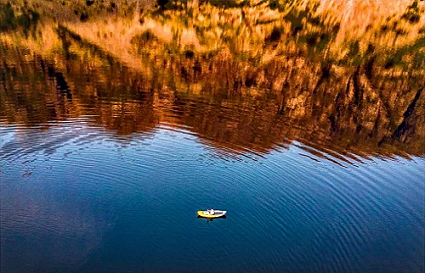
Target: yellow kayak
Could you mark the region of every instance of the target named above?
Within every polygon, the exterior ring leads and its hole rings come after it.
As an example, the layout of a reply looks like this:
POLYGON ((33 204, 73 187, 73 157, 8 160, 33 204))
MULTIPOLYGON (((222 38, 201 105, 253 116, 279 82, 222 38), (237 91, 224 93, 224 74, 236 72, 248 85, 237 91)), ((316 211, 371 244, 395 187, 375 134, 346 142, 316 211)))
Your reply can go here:
POLYGON ((198 211, 198 216, 208 218, 217 218, 222 217, 226 215, 227 211, 217 210, 211 209, 209 209, 205 211, 198 211))

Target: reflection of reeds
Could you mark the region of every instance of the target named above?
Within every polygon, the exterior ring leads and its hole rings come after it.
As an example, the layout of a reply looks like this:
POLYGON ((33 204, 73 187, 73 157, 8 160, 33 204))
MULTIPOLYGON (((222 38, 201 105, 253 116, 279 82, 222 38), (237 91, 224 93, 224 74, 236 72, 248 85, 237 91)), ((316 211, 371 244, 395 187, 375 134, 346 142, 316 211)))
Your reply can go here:
MULTIPOLYGON (((45 10, 52 11, 54 18, 70 29, 118 57, 133 68, 141 67, 141 59, 134 52, 149 52, 149 56, 161 57, 168 52, 183 53, 188 49, 213 54, 221 50, 229 52, 231 57, 243 60, 259 59, 261 63, 266 63, 279 56, 298 55, 316 59, 322 62, 331 62, 338 65, 356 65, 364 60, 371 44, 377 56, 388 55, 400 48, 413 43, 422 35, 425 27, 424 12, 424 5, 415 0, 386 1, 384 6, 377 0, 362 1, 358 0, 345 1, 341 0, 259 1, 236 1, 228 6, 209 1, 169 1, 176 4, 170 9, 139 13, 140 7, 147 5, 144 1, 129 1, 126 7, 123 1, 115 1, 113 12, 110 10, 112 1, 101 4, 94 2, 88 8, 85 1, 74 0, 64 6, 54 1, 47 3, 37 0, 32 0, 33 6, 27 10, 32 10, 38 5, 44 17, 48 17, 45 10), (153 43, 138 43, 138 37, 142 37, 147 30, 159 39, 153 43), (90 17, 82 23, 78 18, 78 14, 75 10, 83 8, 90 11, 90 17), (56 3, 59 12, 53 12, 56 3), (73 16, 71 8, 75 8, 73 16), (67 8, 69 12, 61 12, 67 8)), ((382 65, 389 60, 380 60, 382 65)), ((408 62, 402 58, 395 58, 398 60, 408 62)), ((423 45, 419 41, 419 51, 423 45)), ((52 37, 44 37, 48 40, 52 37)))
MULTIPOLYGON (((90 13, 88 19, 81 22, 78 14, 54 18, 42 14, 34 36, 23 37, 18 28, 2 33, 0 39, 3 43, 26 48, 54 60, 56 70, 67 71, 66 75, 71 90, 79 95, 73 97, 71 105, 55 100, 55 83, 49 84, 49 97, 41 101, 32 95, 31 89, 26 87, 24 95, 44 117, 40 121, 49 120, 49 111, 44 104, 57 104, 56 113, 69 111, 72 116, 87 114, 81 105, 91 105, 97 96, 103 98, 96 114, 100 116, 98 122, 112 129, 120 128, 125 134, 154 127, 159 121, 188 124, 206 138, 238 144, 253 143, 268 150, 285 132, 285 118, 310 126, 309 133, 321 128, 323 139, 330 136, 341 145, 358 141, 361 150, 375 150, 393 136, 407 143, 414 154, 420 154, 423 134, 423 119, 424 96, 419 93, 413 112, 407 119, 404 114, 418 93, 425 67, 424 36, 424 6, 412 6, 413 0, 388 1, 385 7, 378 6, 377 2, 323 0, 315 9, 314 1, 305 1, 294 6, 277 6, 285 1, 258 1, 235 7, 226 7, 205 1, 189 4, 187 8, 144 11, 140 14, 99 11, 102 16, 90 13), (217 110, 211 112, 209 104, 199 104, 197 109, 177 103, 185 94, 216 103, 217 110), (145 113, 132 101, 141 91, 152 90, 146 97, 145 113), (220 121, 221 105, 230 111, 235 120, 220 121), (83 85, 78 77, 87 73, 96 84, 83 85), (174 107, 182 107, 184 115, 178 117, 170 115, 174 107), (133 128, 134 120, 140 120, 144 127, 133 128), (242 114, 240 109, 256 109, 242 114), (235 103, 234 98, 249 98, 235 103), (409 124, 408 128, 398 129, 402 124, 409 124), (102 71, 105 63, 109 73, 102 71), (396 131, 404 133, 399 137, 396 131)), ((9 109, 14 103, 2 104, 10 117, 22 115, 21 121, 31 120, 31 110, 9 109)), ((21 64, 15 58, 21 58, 24 54, 17 56, 3 56, 10 63, 21 64)), ((23 71, 19 74, 40 76, 40 72, 23 71)), ((296 134, 309 138, 299 129, 296 134)))
POLYGON ((207 93, 205 89, 199 94, 193 94, 195 87, 191 84, 188 91, 184 89, 173 90, 173 80, 161 78, 144 78, 113 61, 105 68, 103 63, 91 62, 106 53, 83 42, 78 43, 78 37, 70 38, 71 48, 79 48, 84 54, 68 59, 61 57, 52 62, 14 47, 1 47, 0 63, 4 76, 0 91, 0 116, 9 123, 44 124, 52 120, 62 120, 83 115, 93 116, 89 121, 121 134, 150 131, 160 123, 188 128, 202 138, 218 148, 231 153, 265 153, 280 143, 299 139, 311 146, 317 143, 317 156, 322 156, 322 152, 352 153, 364 156, 369 153, 402 154, 423 155, 423 134, 424 118, 423 111, 424 99, 413 78, 409 80, 396 78, 375 82, 381 86, 381 90, 371 90, 365 77, 355 73, 348 85, 339 78, 331 78, 318 87, 318 80, 307 75, 293 75, 281 94, 262 93, 245 97, 231 96, 221 93, 207 93), (90 54, 89 60, 83 58, 90 54))
MULTIPOLYGON (((95 45, 130 67, 148 76, 161 71, 180 77, 179 85, 184 85, 188 81, 196 85, 211 86, 211 79, 217 78, 224 79, 214 89, 240 90, 246 87, 254 92, 254 86, 278 91, 282 89, 282 84, 290 78, 281 71, 296 71, 307 65, 311 68, 301 71, 311 78, 321 79, 330 73, 351 75, 357 66, 370 78, 380 75, 395 75, 407 71, 413 75, 424 73, 421 67, 425 66, 424 35, 419 33, 424 27, 424 7, 415 0, 390 1, 383 9, 376 1, 306 0, 301 1, 262 1, 236 2, 228 7, 207 1, 176 2, 172 9, 146 11, 124 15, 112 14, 106 17, 92 16, 85 23, 78 20, 60 20, 60 24, 86 41, 95 45)), ((24 39, 18 35, 2 35, 2 40, 23 45, 37 52, 52 53, 71 50, 80 55, 78 47, 70 48, 64 46, 67 42, 57 38, 55 21, 46 14, 38 28, 38 34, 24 39)), ((127 9, 138 3, 132 1, 127 9)), ((105 11, 100 8, 99 15, 105 11)))

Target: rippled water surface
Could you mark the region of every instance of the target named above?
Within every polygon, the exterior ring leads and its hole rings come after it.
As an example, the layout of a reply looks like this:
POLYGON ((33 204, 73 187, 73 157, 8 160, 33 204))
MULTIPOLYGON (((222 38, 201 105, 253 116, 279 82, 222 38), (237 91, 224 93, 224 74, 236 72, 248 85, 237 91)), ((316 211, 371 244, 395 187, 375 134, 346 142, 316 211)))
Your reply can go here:
POLYGON ((403 1, 373 13, 373 7, 356 6, 356 12, 367 16, 350 20, 350 13, 338 6, 346 15, 346 20, 339 18, 326 0, 310 9, 267 1, 247 1, 233 9, 209 0, 198 6, 167 6, 160 10, 135 12, 135 6, 84 1, 69 10, 67 4, 33 0, 22 6, 0 3, 0 92, 1 272, 372 272, 424 272, 425 180, 424 6, 417 1, 403 1), (228 210, 228 217, 211 221, 197 218, 197 210, 209 208, 228 210))
POLYGON ((53 124, 48 130, 7 126, 1 129, 2 139, 2 271, 32 272, 40 270, 44 272, 124 272, 157 271, 238 272, 242 271, 291 272, 420 272, 423 267, 424 183, 423 158, 386 158, 372 157, 367 160, 350 164, 335 158, 340 165, 319 158, 313 155, 305 156, 305 144, 294 142, 286 148, 280 148, 267 154, 233 154, 229 151, 220 151, 185 129, 176 130, 161 124, 147 134, 135 134, 130 137, 117 137, 114 133, 88 124, 89 116, 53 124), (196 217, 196 210, 210 206, 229 210, 228 217, 210 222, 196 217))

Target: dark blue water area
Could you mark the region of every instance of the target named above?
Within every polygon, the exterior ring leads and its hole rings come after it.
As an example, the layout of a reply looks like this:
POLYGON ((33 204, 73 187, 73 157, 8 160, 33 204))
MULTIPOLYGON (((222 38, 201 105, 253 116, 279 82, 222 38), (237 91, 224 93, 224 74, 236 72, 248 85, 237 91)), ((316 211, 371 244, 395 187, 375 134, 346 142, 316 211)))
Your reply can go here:
POLYGON ((425 159, 420 157, 411 158, 374 156, 364 159, 342 161, 336 158, 331 161, 305 154, 302 143, 294 142, 286 148, 277 148, 265 154, 233 151, 219 148, 189 131, 172 129, 166 126, 159 126, 148 133, 118 136, 112 132, 77 121, 60 123, 45 129, 4 126, 0 131, 1 187, 1 272, 410 272, 424 272, 424 203, 425 159), (228 210, 227 218, 210 221, 197 218, 197 210, 209 208, 228 210))

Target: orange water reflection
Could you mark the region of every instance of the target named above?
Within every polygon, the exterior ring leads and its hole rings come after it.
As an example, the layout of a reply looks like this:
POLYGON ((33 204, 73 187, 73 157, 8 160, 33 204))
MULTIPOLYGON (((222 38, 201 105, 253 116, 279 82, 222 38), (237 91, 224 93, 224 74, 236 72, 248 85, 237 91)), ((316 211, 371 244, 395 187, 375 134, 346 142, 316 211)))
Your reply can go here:
POLYGON ((253 6, 238 8, 222 8, 207 4, 191 6, 187 9, 174 9, 122 16, 115 14, 101 20, 95 16, 82 22, 64 18, 55 21, 45 14, 28 30, 35 30, 32 35, 26 35, 18 26, 14 29, 7 29, 1 40, 0 51, 1 84, 0 95, 0 115, 3 123, 37 125, 70 118, 88 115, 92 123, 115 131, 119 135, 130 135, 135 132, 147 132, 161 125, 176 129, 185 128, 225 154, 249 153, 261 155, 277 148, 285 148, 294 141, 306 144, 306 153, 331 160, 329 156, 342 160, 359 160, 369 155, 400 156, 423 156, 425 144, 424 96, 425 76, 423 5, 416 1, 405 1, 403 9, 398 13, 391 9, 372 15, 377 20, 372 25, 351 24, 334 17, 324 0, 322 4, 314 8, 291 7, 275 9, 269 7, 261 12, 253 6))

